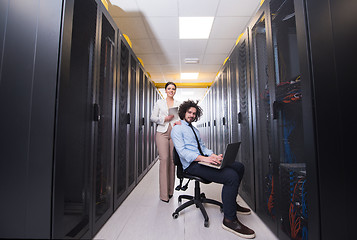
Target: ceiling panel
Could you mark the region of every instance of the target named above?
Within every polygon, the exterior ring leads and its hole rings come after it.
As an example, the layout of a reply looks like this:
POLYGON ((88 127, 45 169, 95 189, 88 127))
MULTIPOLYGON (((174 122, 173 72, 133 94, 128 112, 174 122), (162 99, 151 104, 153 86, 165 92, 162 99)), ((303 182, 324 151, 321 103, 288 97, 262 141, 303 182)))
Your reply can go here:
POLYGON ((177 17, 178 15, 178 6, 177 0, 136 0, 137 3, 141 12, 144 16, 150 16, 148 17, 154 16, 165 17, 169 16, 173 16, 177 17))
POLYGON ((123 33, 129 36, 130 40, 135 39, 149 38, 143 19, 140 17, 121 17, 119 18, 113 18, 113 19, 121 31, 123 33))
POLYGON ((225 54, 227 58, 228 56, 228 54, 235 44, 236 39, 216 39, 212 39, 208 41, 208 42, 206 50, 206 54, 225 54))
POLYGON ((196 57, 199 55, 204 54, 208 40, 204 39, 193 39, 189 40, 185 39, 184 40, 180 40, 180 49, 181 55, 183 55, 186 57, 196 57))
POLYGON ((212 82, 214 79, 216 75, 219 68, 218 67, 216 72, 209 73, 201 72, 200 72, 199 76, 200 82, 212 82))
POLYGON ((259 5, 261 0, 221 0, 218 8, 217 15, 218 16, 224 16, 228 17, 237 16, 252 16, 256 11, 259 5))
POLYGON ((180 50, 179 41, 178 39, 162 39, 158 38, 160 39, 151 39, 152 43, 155 53, 167 54, 168 53, 171 55, 179 55, 180 50))
POLYGON ((192 72, 199 72, 200 66, 196 64, 181 64, 181 72, 187 73, 192 72))
POLYGON ((182 17, 191 17, 202 16, 206 17, 211 16, 215 16, 217 9, 219 1, 220 0, 208 0, 210 1, 204 0, 182 0, 178 1, 179 12, 179 16, 182 17))
POLYGON ((144 54, 151 54, 155 53, 154 49, 151 43, 150 39, 137 39, 136 41, 135 39, 135 44, 132 45, 133 49, 134 52, 139 55, 144 54))
POLYGON ((147 28, 148 33, 151 38, 160 39, 178 39, 179 37, 179 22, 178 17, 148 17, 143 19, 147 28))
POLYGON ((251 17, 216 17, 213 24, 210 36, 210 38, 217 39, 235 39, 235 41, 238 37, 243 31, 250 18, 251 17))
POLYGON ((216 73, 220 67, 222 63, 221 61, 220 64, 213 65, 203 64, 200 66, 200 73, 211 72, 212 72, 212 71, 216 73))
POLYGON ((146 65, 159 65, 164 64, 163 58, 160 57, 156 54, 141 54, 139 57, 141 58, 145 66, 146 65))
POLYGON ((218 65, 216 64, 222 65, 224 61, 227 56, 227 54, 205 54, 203 61, 203 64, 214 65, 218 65))
POLYGON ((174 72, 180 72, 180 65, 178 64, 168 64, 164 65, 161 65, 161 70, 164 72, 169 72, 167 73, 174 72))
POLYGON ((160 72, 162 71, 161 66, 163 65, 156 64, 158 65, 150 64, 145 64, 144 62, 145 69, 151 73, 151 72, 155 73, 153 72, 160 72), (149 70, 150 68, 150 72, 149 70))
POLYGON ((160 61, 162 65, 171 65, 178 64, 180 63, 179 56, 180 55, 165 53, 167 54, 156 54, 156 57, 161 59, 160 60, 160 61))
POLYGON ((111 4, 109 4, 109 10, 112 17, 129 16, 141 16, 138 6, 135 0, 134 1, 120 0, 110 0, 111 4))

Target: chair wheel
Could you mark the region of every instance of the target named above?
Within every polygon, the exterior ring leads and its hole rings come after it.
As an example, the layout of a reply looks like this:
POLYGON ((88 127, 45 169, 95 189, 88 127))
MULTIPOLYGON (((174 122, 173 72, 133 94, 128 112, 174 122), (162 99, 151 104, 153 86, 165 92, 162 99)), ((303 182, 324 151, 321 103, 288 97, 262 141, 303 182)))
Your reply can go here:
POLYGON ((201 193, 201 198, 204 198, 202 199, 206 198, 205 193, 201 193))
POLYGON ((204 223, 204 227, 207 227, 208 229, 209 225, 209 221, 205 221, 204 223))
POLYGON ((175 211, 172 215, 174 219, 177 219, 179 215, 180 214, 176 212, 175 211))

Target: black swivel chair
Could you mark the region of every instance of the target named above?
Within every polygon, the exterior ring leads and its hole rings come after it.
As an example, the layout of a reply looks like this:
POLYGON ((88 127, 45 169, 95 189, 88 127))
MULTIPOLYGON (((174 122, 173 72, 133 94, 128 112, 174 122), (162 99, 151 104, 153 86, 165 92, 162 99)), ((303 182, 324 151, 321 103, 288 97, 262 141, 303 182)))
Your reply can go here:
POLYGON ((200 192, 200 182, 207 184, 211 183, 211 182, 200 177, 189 174, 183 171, 183 169, 178 153, 174 147, 173 155, 174 163, 177 168, 176 174, 180 181, 180 184, 174 189, 186 191, 187 187, 190 180, 195 180, 195 185, 194 196, 186 195, 181 195, 177 198, 180 204, 184 198, 190 200, 179 206, 172 215, 174 219, 178 218, 180 211, 194 204, 200 209, 204 217, 204 226, 207 227, 209 226, 209 218, 205 209, 202 203, 208 203, 217 205, 220 207, 220 211, 223 212, 223 204, 215 200, 209 199, 206 198, 205 194, 200 192), (183 186, 182 184, 185 177, 189 181, 183 186))

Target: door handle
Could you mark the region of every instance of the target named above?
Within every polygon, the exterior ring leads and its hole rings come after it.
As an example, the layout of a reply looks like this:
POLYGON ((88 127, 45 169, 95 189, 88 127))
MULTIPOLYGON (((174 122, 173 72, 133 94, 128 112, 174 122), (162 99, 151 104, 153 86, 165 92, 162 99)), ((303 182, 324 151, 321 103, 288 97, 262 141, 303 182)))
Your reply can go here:
POLYGON ((240 111, 238 114, 238 123, 240 123, 241 125, 242 121, 242 114, 240 111))
POLYGON ((131 124, 130 113, 127 113, 127 124, 131 124))
POLYGON ((279 112, 282 108, 282 102, 278 101, 274 101, 273 106, 273 118, 275 121, 278 117, 279 112))
POLYGON ((101 119, 100 107, 99 104, 95 103, 93 106, 93 120, 99 122, 101 119))

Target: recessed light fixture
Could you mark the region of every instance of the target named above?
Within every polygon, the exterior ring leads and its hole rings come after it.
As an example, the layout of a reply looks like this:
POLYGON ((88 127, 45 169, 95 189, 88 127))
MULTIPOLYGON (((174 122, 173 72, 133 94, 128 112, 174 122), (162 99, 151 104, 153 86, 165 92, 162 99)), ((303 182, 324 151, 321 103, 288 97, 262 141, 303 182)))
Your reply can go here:
POLYGON ((179 17, 179 33, 180 39, 208 39, 210 34, 213 23, 214 17, 179 17))
POLYGON ((181 79, 184 80, 194 80, 198 79, 198 77, 199 73, 181 73, 181 79))
POLYGON ((198 64, 199 60, 198 58, 185 58, 184 62, 186 63, 184 64, 198 64))

